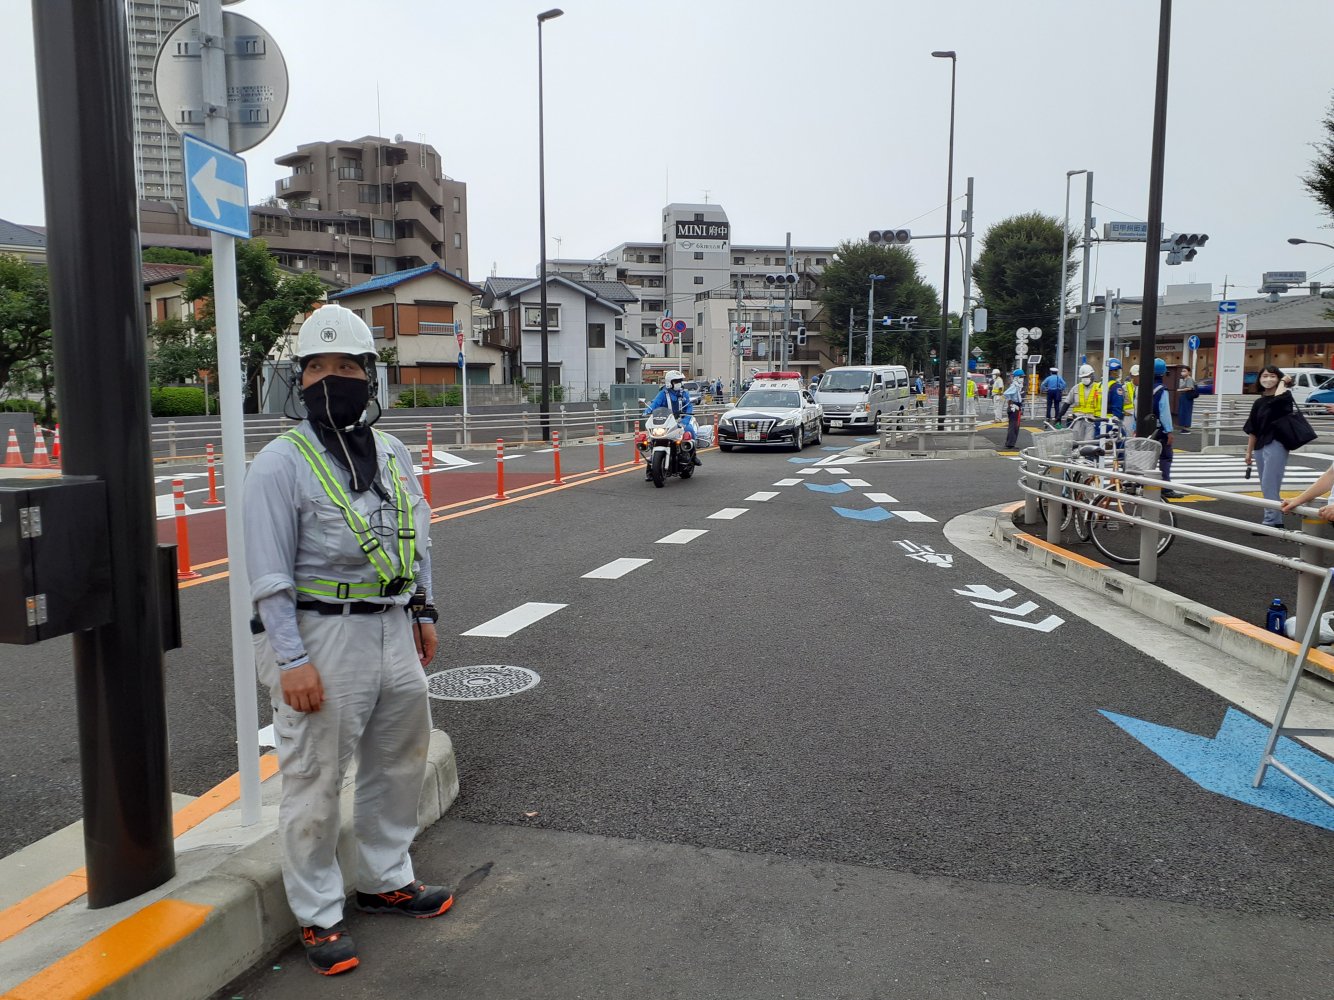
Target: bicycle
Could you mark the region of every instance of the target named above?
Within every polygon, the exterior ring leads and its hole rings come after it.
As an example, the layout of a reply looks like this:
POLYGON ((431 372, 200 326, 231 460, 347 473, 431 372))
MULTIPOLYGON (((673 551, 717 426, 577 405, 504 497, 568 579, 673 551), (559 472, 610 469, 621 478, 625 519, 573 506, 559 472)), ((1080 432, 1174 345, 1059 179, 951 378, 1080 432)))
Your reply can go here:
MULTIPOLYGON (((1136 483, 1122 481, 1119 477, 1112 477, 1111 493, 1099 495, 1094 502, 1095 511, 1089 511, 1088 526, 1093 544, 1107 557, 1120 564, 1137 564, 1140 560, 1140 541, 1144 531, 1153 530, 1138 522, 1148 510, 1142 502, 1142 487, 1136 483)), ((1142 475, 1156 472, 1161 447, 1157 441, 1146 438, 1129 438, 1123 444, 1125 472, 1142 475)), ((1172 532, 1157 532, 1157 553, 1160 557, 1170 548, 1175 538, 1172 532)), ((1177 522, 1172 510, 1153 507, 1152 511, 1159 516, 1159 523, 1174 528, 1177 522)))
MULTIPOLYGON (((1101 420, 1077 415, 1066 428, 1053 428, 1050 422, 1043 421, 1048 432, 1037 438, 1038 458, 1058 458, 1085 467, 1078 470, 1062 468, 1061 499, 1093 503, 1099 495, 1082 488, 1091 485, 1098 485, 1100 464, 1107 450, 1103 441, 1114 444, 1124 436, 1119 423, 1111 417, 1103 429, 1101 420), (1093 439, 1099 439, 1099 443, 1089 443, 1093 439)), ((1063 533, 1073 525, 1079 541, 1090 542, 1088 523, 1090 511, 1085 507, 1064 502, 1060 528, 1063 533)), ((1037 503, 1044 522, 1048 520, 1047 499, 1042 496, 1037 503)), ((1043 474, 1051 468, 1043 467, 1043 474)))

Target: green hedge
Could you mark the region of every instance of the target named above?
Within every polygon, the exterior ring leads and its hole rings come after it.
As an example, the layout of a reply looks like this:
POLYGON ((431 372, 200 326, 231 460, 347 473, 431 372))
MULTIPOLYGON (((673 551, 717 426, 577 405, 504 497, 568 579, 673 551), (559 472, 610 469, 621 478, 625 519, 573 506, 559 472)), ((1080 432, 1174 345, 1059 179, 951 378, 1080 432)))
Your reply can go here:
POLYGON ((201 416, 205 414, 204 401, 204 393, 202 388, 179 386, 177 387, 163 387, 151 389, 150 402, 152 417, 201 416))
POLYGON ((40 401, 19 398, 0 401, 0 412, 5 412, 41 414, 43 409, 40 401))
POLYGON ((450 387, 446 389, 441 393, 430 393, 419 389, 415 394, 411 391, 400 392, 392 407, 397 408, 462 406, 462 389, 450 387))

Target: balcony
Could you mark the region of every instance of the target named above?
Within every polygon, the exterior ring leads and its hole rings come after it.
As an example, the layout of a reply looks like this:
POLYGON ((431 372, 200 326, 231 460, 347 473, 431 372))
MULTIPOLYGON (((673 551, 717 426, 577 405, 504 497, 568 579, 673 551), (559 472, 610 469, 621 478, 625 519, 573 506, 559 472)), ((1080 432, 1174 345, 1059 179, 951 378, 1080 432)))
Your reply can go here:
POLYGON ((432 214, 431 207, 419 201, 414 200, 398 202, 395 207, 396 211, 396 217, 399 222, 416 222, 432 242, 443 242, 445 238, 443 223, 432 214))
POLYGON ((292 199, 305 197, 311 194, 313 190, 313 175, 308 173, 303 173, 283 178, 275 182, 275 195, 281 199, 292 199))
POLYGON ((481 344, 485 347, 507 351, 514 351, 517 347, 507 335, 507 331, 502 328, 488 328, 483 331, 481 344))

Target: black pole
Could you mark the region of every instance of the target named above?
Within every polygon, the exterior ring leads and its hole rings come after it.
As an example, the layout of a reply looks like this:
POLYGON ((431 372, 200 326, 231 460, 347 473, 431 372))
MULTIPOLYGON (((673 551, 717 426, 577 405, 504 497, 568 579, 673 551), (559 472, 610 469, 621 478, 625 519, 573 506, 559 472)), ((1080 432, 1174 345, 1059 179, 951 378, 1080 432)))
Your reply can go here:
POLYGON ((949 338, 948 315, 948 305, 950 274, 951 240, 949 235, 952 231, 952 180, 954 145, 955 95, 955 79, 957 63, 955 53, 951 52, 947 54, 951 64, 951 84, 947 189, 944 268, 942 295, 942 322, 938 353, 939 384, 938 401, 938 415, 942 416, 946 413, 947 391, 946 387, 947 369, 947 354, 949 338))
POLYGON ((544 132, 542 41, 542 27, 545 15, 538 15, 539 138, 539 218, 540 240, 539 292, 541 313, 540 320, 541 401, 540 408, 543 440, 550 441, 549 336, 547 310, 547 273, 545 205, 544 132))
POLYGON ((1148 235, 1145 258, 1140 349, 1141 390, 1136 393, 1136 421, 1142 424, 1153 409, 1153 364, 1156 352, 1157 293, 1160 269, 1160 250, 1162 226, 1162 201, 1170 46, 1171 0, 1160 0, 1160 19, 1157 72, 1151 154, 1151 166, 1148 213, 1148 235), (1147 383, 1149 391, 1142 391, 1147 383))
POLYGON ((33 0, 33 8, 56 380, 63 432, 62 457, 65 474, 95 476, 105 482, 110 524, 113 620, 105 626, 73 633, 89 906, 97 908, 127 900, 169 880, 174 864, 149 424, 146 341, 142 303, 126 24, 122 0, 33 0))

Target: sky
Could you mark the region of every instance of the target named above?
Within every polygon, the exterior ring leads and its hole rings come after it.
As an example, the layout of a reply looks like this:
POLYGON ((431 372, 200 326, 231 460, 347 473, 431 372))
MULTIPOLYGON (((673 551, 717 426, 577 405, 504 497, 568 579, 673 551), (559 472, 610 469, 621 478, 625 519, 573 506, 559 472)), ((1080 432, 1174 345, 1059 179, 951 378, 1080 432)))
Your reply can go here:
MULTIPOLYGON (((544 27, 547 255, 592 258, 624 241, 660 238, 660 210, 667 201, 720 203, 738 243, 832 245, 875 229, 906 227, 923 236, 944 233, 951 64, 929 53, 948 48, 958 53, 954 172, 956 226, 967 176, 975 177, 977 247, 989 226, 1016 213, 1064 214, 1067 170, 1091 169, 1096 223, 1147 218, 1159 0, 767 0, 563 0, 565 13, 544 27)), ((232 8, 265 26, 285 54, 291 97, 278 129, 247 155, 252 202, 290 172, 272 160, 302 143, 377 134, 424 140, 440 151, 448 175, 469 185, 470 279, 535 273, 538 258, 537 13, 546 6, 505 0, 246 0, 232 8)), ((1287 244, 1290 235, 1334 243, 1333 221, 1301 187, 1334 95, 1334 63, 1329 58, 1334 0, 1175 0, 1162 214, 1166 230, 1210 234, 1195 262, 1161 269, 1161 283, 1209 282, 1232 297, 1254 294, 1264 270, 1307 270, 1315 280, 1334 282, 1334 249, 1287 244)), ((0 218, 33 225, 44 222, 29 1, 0 0, 0 72, 8 153, 0 162, 0 218)), ((1143 291, 1144 244, 1094 247, 1089 284, 1135 296, 1143 291)), ((944 241, 924 238, 912 244, 925 278, 940 288, 944 241)), ((950 306, 961 304, 961 257, 955 244, 950 306)), ((1082 213, 1085 180, 1072 179, 1071 215, 1082 213)))

